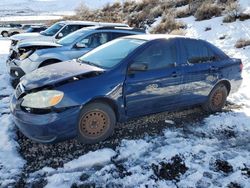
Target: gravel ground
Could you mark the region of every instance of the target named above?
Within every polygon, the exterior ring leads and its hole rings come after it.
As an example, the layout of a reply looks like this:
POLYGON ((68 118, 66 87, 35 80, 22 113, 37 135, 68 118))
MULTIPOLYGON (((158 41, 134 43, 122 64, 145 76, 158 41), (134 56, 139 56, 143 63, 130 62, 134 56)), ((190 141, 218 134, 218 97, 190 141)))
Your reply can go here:
MULTIPOLYGON (((20 153, 27 163, 23 170, 23 172, 19 179, 14 186, 17 187, 36 187, 39 185, 47 184, 42 177, 38 177, 37 181, 33 181, 31 185, 25 183, 30 174, 45 167, 50 167, 54 168, 63 167, 64 164, 89 152, 104 148, 108 148, 115 149, 120 143, 122 139, 139 139, 148 135, 153 136, 161 135, 166 128, 175 128, 182 129, 184 132, 189 130, 185 129, 185 125, 202 122, 201 121, 210 115, 206 113, 199 107, 193 108, 174 112, 166 112, 144 117, 124 123, 118 124, 113 136, 106 140, 98 144, 89 145, 81 144, 75 139, 55 144, 46 145, 33 142, 27 138, 17 130, 17 140, 20 146, 20 153), (168 120, 175 121, 172 123, 168 120)), ((241 107, 230 103, 228 102, 224 110, 226 113, 232 109, 240 108, 241 107)), ((173 166, 180 166, 177 159, 178 164, 173 166)), ((179 170, 185 170, 185 167, 179 170)), ((174 163, 177 162, 173 158, 174 163)), ((177 174, 173 172, 175 177, 177 174)), ((158 176, 162 176, 160 172, 158 176)), ((163 167, 166 167, 163 162, 163 167)))

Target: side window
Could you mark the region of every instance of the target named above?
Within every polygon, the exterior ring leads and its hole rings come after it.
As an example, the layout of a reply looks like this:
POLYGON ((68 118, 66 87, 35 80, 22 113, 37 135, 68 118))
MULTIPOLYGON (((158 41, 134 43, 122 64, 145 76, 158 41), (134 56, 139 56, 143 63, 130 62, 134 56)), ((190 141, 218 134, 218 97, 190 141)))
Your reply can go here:
POLYGON ((213 61, 216 59, 216 56, 210 48, 204 42, 192 39, 184 39, 186 40, 182 41, 183 46, 186 52, 187 58, 187 62, 191 64, 195 64, 208 62, 213 61))
POLYGON ((163 68, 172 67, 174 67, 177 61, 176 51, 176 47, 175 42, 168 41, 166 42, 160 42, 156 44, 154 44, 145 49, 143 52, 134 59, 133 64, 141 64, 146 65, 148 71, 149 70, 155 70, 163 68))
POLYGON ((81 29, 85 27, 89 27, 94 25, 77 25, 77 27, 78 29, 76 30, 81 29))
POLYGON ((73 32, 81 28, 79 28, 79 25, 67 25, 60 31, 60 35, 62 35, 57 37, 61 38, 64 37, 73 32))
POLYGON ((134 34, 128 33, 114 32, 112 34, 112 38, 114 39, 126 36, 132 35, 134 34))
POLYGON ((85 47, 90 48, 95 48, 101 45, 106 43, 111 40, 111 38, 110 33, 97 33, 90 35, 82 40, 82 41, 79 42, 85 46, 85 47))

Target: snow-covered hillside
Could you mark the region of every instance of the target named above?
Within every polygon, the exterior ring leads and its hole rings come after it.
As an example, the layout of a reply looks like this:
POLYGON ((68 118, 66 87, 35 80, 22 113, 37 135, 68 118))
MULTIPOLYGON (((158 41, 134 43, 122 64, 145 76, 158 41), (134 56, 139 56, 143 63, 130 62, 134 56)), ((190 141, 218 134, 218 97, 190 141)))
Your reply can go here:
POLYGON ((83 3, 89 7, 90 8, 99 8, 107 4, 108 3, 112 3, 116 1, 117 0, 63 0, 11 0, 13 1, 5 0, 1 0, 0 3, 0 17, 2 16, 19 15, 29 15, 48 14, 61 15, 70 14, 74 11, 76 7, 83 3))
MULTIPOLYGON (((5 61, 7 57, 10 42, 6 40, 0 40, 0 158, 0 187, 23 185, 21 179, 31 185, 38 185, 50 188, 58 187, 63 188, 76 187, 81 185, 102 187, 106 186, 115 187, 181 187, 185 188, 192 187, 206 188, 211 187, 250 187, 250 79, 250 46, 236 50, 234 46, 238 39, 250 39, 250 20, 227 23, 222 23, 222 17, 196 22, 193 16, 181 20, 187 24, 187 36, 204 39, 219 47, 232 57, 241 58, 244 64, 243 77, 243 84, 238 92, 230 96, 229 100, 232 104, 226 107, 224 112, 207 116, 198 109, 185 110, 180 112, 176 115, 165 113, 120 125, 126 128, 118 128, 116 134, 106 142, 91 146, 80 146, 74 140, 51 146, 44 146, 28 141, 18 135, 11 120, 8 107, 8 103, 13 90, 9 85, 8 78, 5 68, 5 61), (41 167, 32 168, 39 163, 41 167), (30 168, 36 170, 31 173, 30 168), (26 153, 29 157, 23 156, 26 153), (57 162, 55 166, 53 160, 57 162), (53 155, 61 155, 59 157, 53 155)), ((248 3, 242 0, 241 3, 248 3)))

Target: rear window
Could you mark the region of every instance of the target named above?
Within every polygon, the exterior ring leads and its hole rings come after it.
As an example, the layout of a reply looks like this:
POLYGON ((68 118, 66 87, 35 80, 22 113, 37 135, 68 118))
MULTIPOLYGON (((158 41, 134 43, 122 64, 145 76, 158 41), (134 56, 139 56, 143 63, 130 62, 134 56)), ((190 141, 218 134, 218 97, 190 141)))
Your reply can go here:
POLYGON ((186 61, 191 64, 203 63, 211 61, 219 60, 221 57, 213 50, 211 48, 206 42, 200 40, 190 39, 184 39, 186 40, 182 40, 182 45, 184 49, 186 56, 186 61))
POLYGON ((114 39, 126 36, 133 35, 135 34, 128 33, 114 32, 112 34, 112 38, 114 39))

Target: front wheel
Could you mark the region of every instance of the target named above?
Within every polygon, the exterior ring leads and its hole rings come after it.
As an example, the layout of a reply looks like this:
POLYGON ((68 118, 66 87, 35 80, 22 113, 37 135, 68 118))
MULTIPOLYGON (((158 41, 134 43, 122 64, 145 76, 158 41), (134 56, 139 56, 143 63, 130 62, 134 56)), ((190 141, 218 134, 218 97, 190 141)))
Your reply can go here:
POLYGON ((212 91, 210 93, 207 102, 203 105, 203 109, 208 112, 214 113, 215 112, 221 111, 224 106, 225 106, 228 94, 228 91, 225 85, 223 84, 218 84, 218 85, 214 87, 212 91))
POLYGON ((108 105, 104 103, 94 102, 96 103, 91 103, 85 106, 82 110, 79 118, 77 131, 78 135, 78 140, 82 142, 83 143, 91 144, 96 143, 102 141, 106 139, 113 134, 114 129, 116 122, 116 117, 114 112, 112 108, 108 105))

